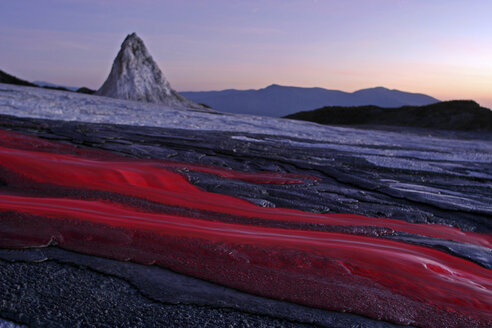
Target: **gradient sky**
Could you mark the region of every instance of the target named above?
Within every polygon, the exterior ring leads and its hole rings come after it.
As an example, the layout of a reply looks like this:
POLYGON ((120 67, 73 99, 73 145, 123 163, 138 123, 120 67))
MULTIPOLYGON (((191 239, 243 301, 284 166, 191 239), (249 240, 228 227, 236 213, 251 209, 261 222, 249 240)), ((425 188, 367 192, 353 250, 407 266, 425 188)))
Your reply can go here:
POLYGON ((104 0, 0 0, 0 69, 27 80, 42 80, 64 85, 98 88, 108 75, 113 60, 126 34, 136 32, 140 36, 174 88, 180 91, 203 90, 261 88, 273 83, 300 86, 316 86, 347 91, 379 86, 429 94, 440 99, 473 99, 492 109, 492 0, 341 0, 337 1, 293 0, 208 1, 104 0))

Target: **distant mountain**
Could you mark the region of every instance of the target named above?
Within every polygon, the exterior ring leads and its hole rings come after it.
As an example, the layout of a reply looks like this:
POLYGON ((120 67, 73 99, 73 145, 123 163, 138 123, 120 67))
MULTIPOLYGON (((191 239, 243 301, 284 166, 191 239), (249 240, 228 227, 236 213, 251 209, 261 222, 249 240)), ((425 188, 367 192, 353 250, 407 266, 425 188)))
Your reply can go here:
POLYGON ((96 95, 122 99, 155 103, 160 103, 174 107, 198 108, 203 109, 204 107, 186 99, 172 89, 169 82, 165 77, 141 40, 134 32, 126 37, 117 56, 114 60, 110 74, 100 89, 96 91, 96 95))
POLYGON ((20 79, 1 70, 0 71, 0 83, 12 84, 16 85, 29 86, 35 87, 38 86, 34 84, 24 80, 20 79))
POLYGON ((307 88, 283 86, 273 84, 265 88, 256 90, 236 90, 232 89, 220 91, 190 92, 180 92, 183 96, 196 102, 205 104, 217 110, 226 112, 280 117, 300 111, 318 108, 325 106, 353 106, 374 105, 382 107, 398 107, 406 105, 420 106, 438 102, 435 98, 422 94, 404 92, 380 87, 361 90, 351 93, 335 90, 331 90, 320 88, 307 88))
POLYGON ((330 125, 372 125, 401 126, 458 130, 481 130, 492 131, 492 110, 482 107, 474 101, 447 101, 424 106, 406 106, 398 108, 385 108, 374 106, 348 107, 325 107, 314 110, 300 112, 286 116, 286 118, 313 122, 330 125))

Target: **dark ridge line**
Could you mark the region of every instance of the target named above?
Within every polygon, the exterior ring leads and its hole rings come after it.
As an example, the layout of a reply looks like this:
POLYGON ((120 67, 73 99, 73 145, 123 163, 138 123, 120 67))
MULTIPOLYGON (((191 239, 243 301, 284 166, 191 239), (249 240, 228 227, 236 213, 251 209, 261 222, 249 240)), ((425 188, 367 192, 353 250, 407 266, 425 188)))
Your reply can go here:
POLYGON ((477 103, 471 100, 451 100, 420 106, 404 106, 392 108, 386 108, 379 106, 354 106, 350 107, 338 106, 327 106, 312 110, 298 112, 283 117, 289 119, 308 121, 328 125, 363 125, 370 126, 377 129, 378 126, 426 128, 449 130, 480 131, 492 131, 492 111, 487 108, 482 107, 477 103), (442 119, 442 116, 447 117, 447 119, 442 119))
MULTIPOLYGON (((91 95, 95 93, 95 90, 82 86, 75 90, 73 90, 63 86, 49 85, 40 85, 18 78, 17 77, 7 73, 4 71, 0 70, 0 83, 37 88, 53 90, 64 91, 74 93, 79 93, 91 95)), ((10 91, 9 89, 4 91, 10 91)))

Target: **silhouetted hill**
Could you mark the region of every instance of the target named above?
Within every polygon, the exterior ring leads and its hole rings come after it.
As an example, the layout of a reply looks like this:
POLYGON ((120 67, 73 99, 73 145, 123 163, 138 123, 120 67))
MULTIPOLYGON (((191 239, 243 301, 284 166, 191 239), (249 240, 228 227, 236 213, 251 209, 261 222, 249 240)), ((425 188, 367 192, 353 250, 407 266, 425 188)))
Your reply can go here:
POLYGON ((41 81, 36 81, 33 83, 23 80, 4 72, 0 69, 0 83, 12 84, 17 85, 35 87, 48 89, 64 91, 81 93, 90 94, 94 94, 95 90, 90 89, 86 87, 82 87, 77 89, 74 87, 66 87, 57 85, 49 82, 41 81))
POLYGON ((482 107, 474 101, 447 101, 419 107, 413 106, 405 106, 398 108, 385 108, 374 106, 346 107, 333 106, 320 108, 315 110, 300 112, 286 116, 285 118, 308 121, 324 124, 333 125, 386 125, 459 130, 485 130, 492 131, 492 110, 482 107))
POLYGON ((361 90, 351 93, 335 90, 331 90, 320 88, 306 88, 282 86, 273 84, 265 88, 256 90, 236 90, 232 89, 220 91, 190 92, 180 92, 183 96, 198 103, 204 103, 217 110, 234 113, 279 117, 294 113, 303 109, 313 109, 328 105, 333 106, 351 106, 374 105, 384 107, 398 107, 406 105, 420 106, 438 102, 435 98, 422 94, 411 93, 379 87, 361 90))
POLYGON ((0 83, 4 83, 11 84, 36 87, 38 86, 34 84, 27 81, 23 80, 4 72, 5 71, 0 70, 0 83))
POLYGON ((86 87, 82 87, 76 90, 76 92, 80 93, 89 94, 93 94, 97 91, 95 90, 93 90, 86 87))

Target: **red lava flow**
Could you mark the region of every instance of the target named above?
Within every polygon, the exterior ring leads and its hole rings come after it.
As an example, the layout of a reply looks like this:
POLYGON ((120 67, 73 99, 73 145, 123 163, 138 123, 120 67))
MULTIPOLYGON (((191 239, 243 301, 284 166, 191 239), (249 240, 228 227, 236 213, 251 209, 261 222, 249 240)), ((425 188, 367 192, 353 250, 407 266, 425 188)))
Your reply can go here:
MULTIPOLYGON (((426 327, 444 326, 453 327, 470 326, 487 327, 492 325, 492 278, 489 270, 467 260, 433 249, 385 239, 340 233, 276 228, 211 221, 163 213, 150 213, 116 201, 73 199, 69 197, 32 196, 9 192, 9 185, 0 186, 0 247, 13 248, 45 246, 54 242, 61 247, 86 253, 149 264, 157 264, 173 270, 257 294, 331 310, 351 312, 403 324, 413 324, 426 327)), ((0 130, 0 166, 46 188, 52 185, 114 193, 174 206, 265 220, 279 220, 334 225, 377 226, 414 234, 491 247, 492 239, 490 235, 466 232, 448 226, 415 224, 389 219, 378 219, 348 214, 327 215, 310 213, 290 209, 264 208, 234 197, 204 191, 193 185, 175 169, 181 168, 214 174, 223 178, 239 179, 254 183, 296 184, 313 177, 275 173, 246 173, 194 164, 130 159, 102 151, 81 149, 73 146, 0 130)))

